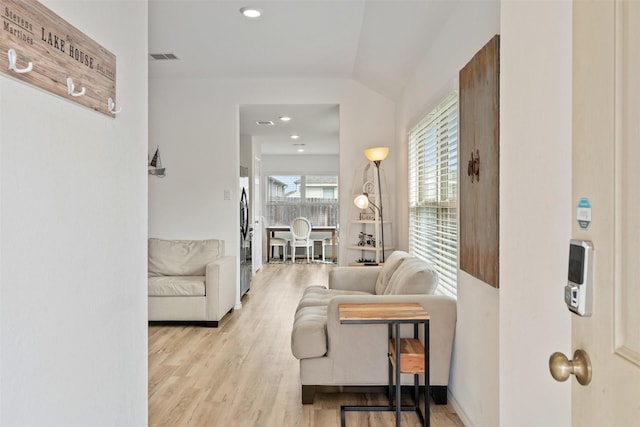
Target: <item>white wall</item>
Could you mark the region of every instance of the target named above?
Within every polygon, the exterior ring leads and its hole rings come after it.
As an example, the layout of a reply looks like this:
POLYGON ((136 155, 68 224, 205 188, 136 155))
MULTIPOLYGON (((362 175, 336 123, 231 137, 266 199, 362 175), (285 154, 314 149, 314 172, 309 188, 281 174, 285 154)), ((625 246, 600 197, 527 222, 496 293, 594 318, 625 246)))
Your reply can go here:
POLYGON ((339 155, 267 155, 263 154, 262 159, 263 175, 273 174, 293 174, 310 175, 317 174, 322 175, 339 173, 339 155))
MULTIPOLYGON (((371 146, 392 144, 394 136, 394 103, 380 95, 351 80, 313 79, 240 79, 162 80, 150 80, 150 147, 160 144, 167 178, 149 180, 149 232, 151 236, 170 238, 198 238, 213 237, 226 239, 227 254, 236 254, 238 246, 237 184, 239 157, 239 105, 250 104, 340 104, 340 190, 341 206, 348 206, 354 167, 367 163, 362 150, 371 146), (231 201, 223 200, 224 189, 232 189, 231 201)), ((341 212, 341 223, 346 221, 348 213, 341 212)), ((390 153, 390 159, 394 161, 395 153, 390 153)))
POLYGON ((42 1, 49 8, 114 53, 117 58, 117 102, 124 110, 116 120, 0 75, 0 426, 141 426, 147 423, 146 201, 147 183, 145 164, 147 149, 147 1, 42 1))
POLYGON ((240 149, 239 154, 240 156, 239 161, 239 165, 247 168, 250 175, 251 173, 253 156, 253 152, 252 148, 253 144, 253 138, 249 135, 240 135, 240 141, 239 139, 240 149))
MULTIPOLYGON (((459 69, 496 33, 501 33, 501 131, 500 246, 500 290, 496 290, 460 270, 458 278, 458 319, 450 389, 455 407, 468 426, 561 426, 570 424, 570 385, 553 382, 548 372, 547 361, 552 352, 566 347, 570 341, 570 323, 562 299, 562 288, 566 279, 567 245, 570 234, 571 206, 571 163, 570 159, 571 123, 571 7, 569 2, 504 2, 463 2, 451 18, 448 29, 432 47, 409 83, 398 105, 397 122, 400 158, 397 181, 406 187, 406 132, 451 90, 459 69)), ((406 194, 401 194, 398 217, 406 219, 406 194)), ((406 245, 407 235, 399 238, 406 245)), ((409 228, 401 224, 399 229, 403 231, 409 228)))
MULTIPOLYGON (((452 401, 459 415, 467 425, 493 427, 501 425, 499 418, 499 292, 486 284, 459 270, 458 279, 458 316, 449 389, 452 401)), ((457 86, 458 72, 484 44, 500 31, 500 4, 496 1, 465 2, 453 12, 439 37, 428 52, 408 83, 398 104, 397 110, 398 174, 396 178, 398 188, 407 188, 407 132, 428 113, 449 93, 457 86)), ((408 205, 407 192, 398 193, 398 218, 400 248, 408 248, 408 205)))
POLYGON ((561 351, 570 354, 570 315, 563 302, 563 288, 566 283, 568 258, 568 245, 571 234, 571 138, 572 7, 570 1, 503 1, 501 11, 501 88, 500 271, 500 420, 502 426, 570 426, 570 382, 560 383, 553 381, 548 370, 548 358, 554 351, 561 351))

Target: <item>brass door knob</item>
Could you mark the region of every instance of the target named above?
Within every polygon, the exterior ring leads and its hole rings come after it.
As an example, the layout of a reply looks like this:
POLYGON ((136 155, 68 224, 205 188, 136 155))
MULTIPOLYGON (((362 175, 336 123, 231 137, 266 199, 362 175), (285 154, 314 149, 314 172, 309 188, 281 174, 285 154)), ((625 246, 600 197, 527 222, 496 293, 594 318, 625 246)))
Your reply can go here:
POLYGON ((549 360, 549 369, 551 374, 554 379, 561 382, 567 380, 571 374, 575 375, 578 382, 582 385, 586 385, 590 383, 592 375, 592 369, 590 360, 587 354, 584 350, 576 350, 573 356, 574 360, 569 360, 563 353, 557 352, 553 353, 549 360))

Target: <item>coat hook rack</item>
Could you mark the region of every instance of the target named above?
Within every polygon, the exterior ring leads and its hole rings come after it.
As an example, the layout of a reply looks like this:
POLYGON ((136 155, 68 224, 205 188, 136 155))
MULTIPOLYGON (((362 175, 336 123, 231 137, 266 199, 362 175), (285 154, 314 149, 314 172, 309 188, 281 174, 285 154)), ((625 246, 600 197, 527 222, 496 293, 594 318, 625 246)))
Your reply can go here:
POLYGON ((78 92, 75 91, 75 86, 72 78, 68 76, 67 81, 68 94, 71 96, 77 97, 82 96, 86 93, 86 88, 84 87, 78 92))
POLYGON ((21 69, 17 68, 17 52, 13 49, 8 49, 8 60, 9 62, 8 69, 16 73, 21 73, 19 74, 26 73, 32 71, 33 67, 32 61, 28 63, 27 67, 21 69))
POLYGON ((109 97, 107 103, 108 111, 113 114, 118 114, 122 111, 122 107, 120 107, 116 109, 115 107, 115 103, 111 97, 109 97))
POLYGON ((467 172, 471 179, 472 184, 474 179, 479 182, 480 166, 480 161, 479 150, 477 149, 475 153, 472 150, 471 154, 471 158, 468 163, 468 168, 467 172))
POLYGON ((95 40, 42 4, 42 0, 0 0, 0 8, 3 22, 0 37, 0 74, 29 87, 39 89, 72 103, 113 119, 117 119, 122 99, 118 97, 117 85, 118 81, 116 56, 95 40), (108 97, 112 98, 113 104, 108 103, 108 97))

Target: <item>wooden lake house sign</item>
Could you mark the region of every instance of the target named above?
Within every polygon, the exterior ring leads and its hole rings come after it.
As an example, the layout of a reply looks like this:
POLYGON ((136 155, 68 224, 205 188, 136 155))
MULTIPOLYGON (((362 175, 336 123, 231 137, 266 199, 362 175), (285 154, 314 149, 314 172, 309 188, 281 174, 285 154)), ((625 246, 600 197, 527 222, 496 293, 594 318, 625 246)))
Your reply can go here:
POLYGON ((0 10, 2 26, 0 33, 0 71, 7 75, 112 117, 120 110, 116 108, 116 57, 110 52, 47 8, 36 0, 0 0, 0 10))

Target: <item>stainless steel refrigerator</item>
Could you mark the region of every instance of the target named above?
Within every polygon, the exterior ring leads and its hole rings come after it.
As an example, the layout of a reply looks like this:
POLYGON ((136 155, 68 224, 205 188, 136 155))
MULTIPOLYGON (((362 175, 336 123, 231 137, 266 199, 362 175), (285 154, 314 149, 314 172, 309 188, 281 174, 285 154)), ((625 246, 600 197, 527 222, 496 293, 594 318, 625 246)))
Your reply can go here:
POLYGON ((240 263, 240 298, 249 291, 252 274, 252 228, 249 219, 250 214, 249 203, 249 178, 241 176, 240 179, 240 263))

